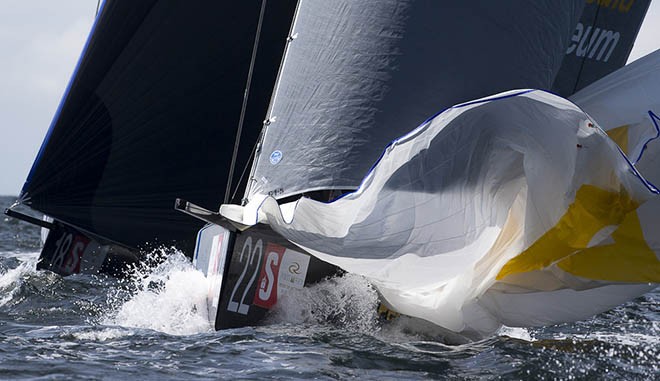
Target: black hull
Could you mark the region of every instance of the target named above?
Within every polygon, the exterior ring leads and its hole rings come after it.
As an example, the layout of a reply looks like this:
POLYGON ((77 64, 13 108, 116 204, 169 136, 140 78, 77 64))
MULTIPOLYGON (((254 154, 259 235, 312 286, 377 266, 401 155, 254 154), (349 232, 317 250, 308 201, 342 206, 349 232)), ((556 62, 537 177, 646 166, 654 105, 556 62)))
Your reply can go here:
POLYGON ((80 273, 93 274, 104 274, 120 278, 125 276, 139 263, 139 257, 135 251, 113 243, 105 242, 82 232, 74 228, 55 221, 50 230, 41 252, 37 266, 37 270, 48 270, 64 276, 80 273))
MULTIPOLYGON (((197 268, 201 270, 211 279, 216 275, 221 281, 218 287, 213 288, 212 281, 209 291, 209 316, 216 330, 258 325, 277 303, 277 298, 293 288, 302 288, 342 273, 339 268, 320 260, 284 239, 266 225, 256 225, 243 232, 225 232, 224 240, 228 238, 225 255, 218 249, 219 245, 207 245, 207 250, 201 249, 204 239, 208 240, 201 231, 195 261, 197 268), (209 260, 205 260, 204 255, 210 255, 209 260), (217 263, 226 264, 223 266, 216 266, 217 263)), ((223 229, 215 225, 214 229, 223 229)))

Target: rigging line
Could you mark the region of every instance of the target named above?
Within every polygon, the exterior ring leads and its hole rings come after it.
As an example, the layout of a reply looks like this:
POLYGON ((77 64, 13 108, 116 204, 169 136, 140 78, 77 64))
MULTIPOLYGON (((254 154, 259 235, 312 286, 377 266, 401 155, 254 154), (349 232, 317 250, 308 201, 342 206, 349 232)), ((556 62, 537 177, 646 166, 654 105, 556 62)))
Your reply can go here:
MULTIPOLYGON (((254 145, 252 151, 250 155, 250 158, 244 167, 240 177, 234 190, 229 201, 233 201, 240 187, 240 185, 248 168, 250 163, 254 157, 256 152, 256 149, 259 144, 259 140, 257 140, 254 145)), ((247 183, 246 186, 247 188, 247 183)))
POLYGON ((97 0, 97 6, 95 15, 97 18, 99 10, 100 6, 100 1, 102 0, 97 0))
POLYGON ((244 120, 252 77, 255 62, 256 58, 261 31, 265 10, 267 0, 263 0, 261 6, 260 14, 258 23, 256 33, 248 75, 244 93, 243 101, 236 136, 233 153, 228 176, 224 200, 224 204, 228 202, 231 189, 232 180, 238 153, 244 120))

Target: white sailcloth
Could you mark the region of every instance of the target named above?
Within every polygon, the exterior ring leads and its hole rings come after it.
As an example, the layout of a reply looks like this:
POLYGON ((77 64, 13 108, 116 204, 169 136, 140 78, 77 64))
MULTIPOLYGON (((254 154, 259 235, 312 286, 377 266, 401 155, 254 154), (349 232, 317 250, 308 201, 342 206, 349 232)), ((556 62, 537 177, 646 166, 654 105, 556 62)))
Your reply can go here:
MULTIPOLYGON (((617 146, 588 114, 566 99, 538 90, 517 90, 452 107, 390 144, 357 191, 329 204, 303 198, 294 203, 279 205, 274 198, 261 194, 244 207, 223 204, 220 213, 242 225, 266 223, 283 236, 323 260, 365 277, 376 287, 386 304, 398 312, 426 320, 455 332, 489 334, 501 325, 530 326, 582 319, 612 307, 650 290, 660 279, 660 242, 645 239, 637 212, 640 206, 660 204, 655 189, 644 180, 617 146)), ((656 229, 660 220, 656 219, 643 222, 656 229)))

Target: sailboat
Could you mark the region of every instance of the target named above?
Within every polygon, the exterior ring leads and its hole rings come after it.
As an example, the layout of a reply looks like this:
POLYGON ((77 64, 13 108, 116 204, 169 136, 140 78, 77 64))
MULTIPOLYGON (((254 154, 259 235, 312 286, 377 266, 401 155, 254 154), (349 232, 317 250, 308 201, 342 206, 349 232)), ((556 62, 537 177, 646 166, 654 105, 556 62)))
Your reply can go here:
MULTIPOLYGON (((504 324, 522 327, 582 319, 642 294, 659 281, 657 247, 643 232, 655 223, 641 218, 647 205, 654 205, 655 189, 600 126, 608 117, 595 118, 581 109, 577 96, 592 83, 624 66, 649 2, 641 1, 606 3, 586 1, 455 4, 415 1, 364 2, 303 0, 277 3, 174 5, 158 0, 137 5, 106 0, 71 86, 20 197, 22 202, 56 219, 41 257, 53 270, 76 261, 49 260, 62 251, 62 233, 94 238, 101 247, 126 246, 131 253, 146 240, 191 242, 192 218, 181 224, 165 201, 178 197, 175 208, 208 223, 198 232, 192 261, 209 278, 209 317, 217 329, 258 323, 286 292, 344 272, 361 274, 375 286, 386 309, 467 337, 485 336, 504 324), (81 161, 81 153, 59 149, 70 135, 105 159, 81 161), (587 271, 601 251, 616 262, 621 274, 612 275, 612 269, 587 271), (87 179, 81 188, 72 179, 87 179)), ((617 130, 634 152, 649 142, 642 127, 617 130)))
POLYGON ((296 1, 282 1, 264 10, 260 42, 256 51, 254 38, 261 10, 260 3, 230 4, 214 1, 201 1, 194 4, 177 4, 156 0, 141 1, 107 0, 102 3, 78 64, 17 201, 50 217, 48 221, 31 219, 14 208, 7 213, 30 221, 50 230, 37 267, 64 275, 82 272, 121 275, 153 250, 174 246, 190 256, 195 246, 196 233, 205 224, 173 210, 174 198, 181 197, 208 206, 233 201, 231 194, 241 195, 240 169, 244 168, 257 138, 282 55, 296 1), (244 91, 248 74, 255 84, 247 95, 244 91), (259 61, 250 66, 252 56, 259 56, 259 61))

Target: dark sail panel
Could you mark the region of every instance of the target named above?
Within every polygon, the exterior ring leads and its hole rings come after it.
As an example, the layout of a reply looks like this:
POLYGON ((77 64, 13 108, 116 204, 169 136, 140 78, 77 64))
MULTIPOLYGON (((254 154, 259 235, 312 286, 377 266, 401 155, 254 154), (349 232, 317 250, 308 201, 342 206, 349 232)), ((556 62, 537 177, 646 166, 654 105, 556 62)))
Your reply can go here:
MULTIPOLYGON (((205 206, 218 206, 223 199, 261 8, 261 2, 227 2, 209 1, 179 2, 151 0, 140 1, 116 0, 105 2, 72 81, 21 193, 22 202, 61 221, 129 246, 138 246, 146 241, 191 243, 199 226, 198 222, 175 211, 172 206, 177 196, 205 206)), ((233 183, 237 184, 242 169, 246 166, 264 118, 296 5, 296 1, 278 1, 266 6, 247 108, 242 139, 245 144, 239 151, 233 183)))
POLYGON ((267 194, 280 198, 320 189, 355 189, 390 141, 409 131, 437 112, 455 104, 516 88, 550 88, 560 67, 567 44, 584 5, 581 0, 553 1, 461 2, 397 0, 359 1, 337 0, 301 0, 296 15, 291 36, 269 114, 263 143, 251 179, 248 195, 267 194))
POLYGON ((565 97, 569 96, 597 80, 625 65, 629 56, 645 15, 650 4, 650 0, 629 0, 613 1, 587 0, 581 17, 575 28, 569 44, 560 70, 553 86, 552 91, 565 97))

